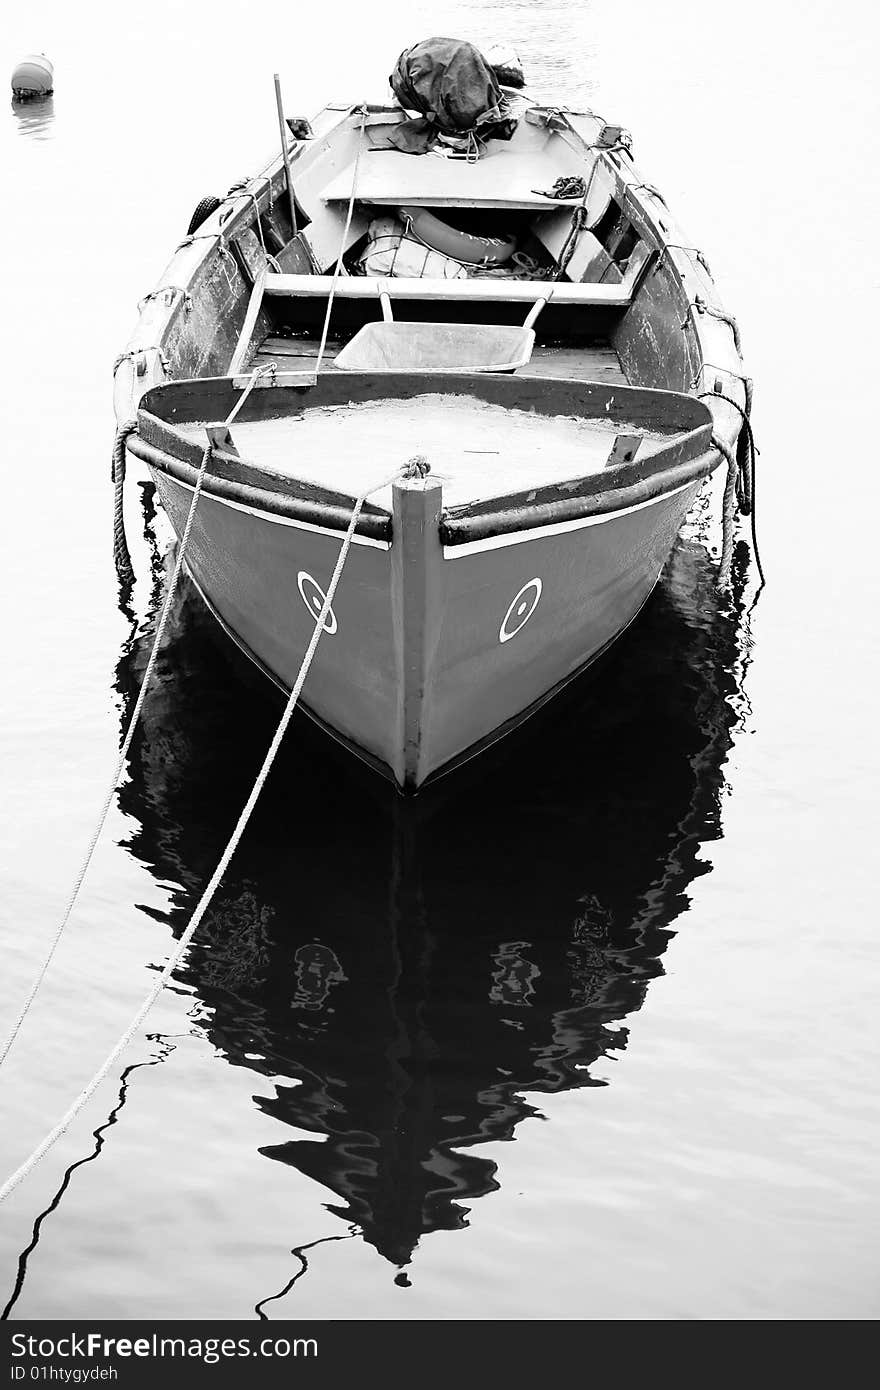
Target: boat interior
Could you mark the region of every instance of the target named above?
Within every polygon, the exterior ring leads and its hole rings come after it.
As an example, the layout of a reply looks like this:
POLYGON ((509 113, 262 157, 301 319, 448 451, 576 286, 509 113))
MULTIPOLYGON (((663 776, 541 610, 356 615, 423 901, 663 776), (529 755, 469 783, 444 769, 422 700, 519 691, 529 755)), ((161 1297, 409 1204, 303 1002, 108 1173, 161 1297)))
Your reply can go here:
MULTIPOLYGON (((700 254, 687 244, 659 195, 639 180, 625 133, 596 116, 537 104, 520 94, 522 106, 511 139, 488 139, 478 151, 436 148, 417 156, 389 146, 408 114, 399 106, 329 105, 310 122, 290 122, 295 139, 284 157, 236 188, 181 242, 161 288, 148 297, 116 383, 116 416, 124 422, 139 405, 142 457, 191 481, 203 455, 206 424, 213 447, 212 476, 254 504, 335 526, 347 526, 351 499, 364 485, 430 452, 431 473, 442 482, 449 543, 461 540, 450 519, 534 497, 579 514, 606 487, 637 502, 648 492, 704 474, 718 455, 708 452, 710 411, 694 398, 699 383, 716 392, 743 390, 738 343, 700 254), (211 435, 246 387, 251 393, 230 434, 211 435), (452 398, 470 398, 467 432, 443 415, 452 398), (496 405, 506 410, 505 465, 500 466, 496 405), (569 422, 541 423, 516 413, 569 418, 569 422), (387 419, 373 421, 370 406, 382 402, 387 419)), ((371 501, 361 520, 383 538, 388 498, 371 501)), ((739 430, 739 407, 728 407, 729 422, 714 403, 711 418, 733 444, 739 430)))
POLYGON ((478 158, 439 148, 418 157, 387 146, 389 133, 406 115, 398 107, 326 109, 291 154, 291 200, 284 189, 236 240, 237 255, 251 286, 250 302, 228 368, 230 375, 273 363, 282 372, 314 371, 331 287, 334 307, 321 370, 346 370, 346 345, 366 325, 410 325, 409 330, 390 330, 404 357, 385 363, 378 328, 361 343, 350 364, 354 368, 437 369, 437 361, 421 357, 424 348, 439 341, 439 325, 507 326, 526 331, 529 349, 507 358, 491 352, 480 367, 480 341, 464 331, 447 350, 447 370, 516 370, 518 375, 686 388, 693 371, 679 327, 675 351, 661 344, 666 380, 636 351, 630 311, 641 287, 660 269, 658 251, 615 163, 621 132, 597 117, 535 106, 520 97, 522 111, 512 139, 486 141, 478 158), (432 336, 417 332, 418 324, 438 325, 432 336))
MULTIPOLYGON (((437 147, 417 156, 389 146, 408 116, 401 106, 329 105, 310 122, 292 121, 287 163, 280 155, 189 229, 157 288, 143 302, 135 334, 118 362, 113 396, 118 420, 127 421, 152 388, 215 383, 216 389, 195 393, 186 424, 224 421, 231 407, 225 391, 258 386, 232 433, 233 449, 215 447, 213 467, 274 494, 298 477, 307 491, 323 452, 316 420, 312 453, 291 451, 283 432, 251 428, 268 415, 288 415, 305 445, 303 413, 427 392, 486 397, 476 382, 508 381, 506 407, 571 415, 579 420, 557 462, 542 464, 523 420, 522 487, 557 488, 563 471, 592 491, 601 483, 626 486, 665 468, 672 435, 696 426, 666 419, 654 439, 650 419, 632 419, 641 391, 691 396, 702 387, 739 398, 744 384, 735 328, 721 306, 700 253, 687 244, 659 195, 639 178, 624 132, 595 115, 541 105, 519 93, 519 115, 510 140, 489 139, 475 151, 437 147), (610 440, 592 406, 624 386, 632 388, 610 440)), ((473 433, 453 459, 448 422, 433 410, 433 471, 443 476, 448 508, 467 504, 458 479, 465 478, 471 507, 499 491, 490 411, 474 412, 473 433)), ((334 452, 350 461, 332 480, 322 468, 320 485, 350 499, 361 481, 356 425, 335 431, 334 452)), ((740 427, 740 407, 723 407, 713 402, 714 425, 733 445, 740 427)), ((199 462, 200 445, 178 436, 150 440, 165 461, 183 445, 199 462)), ((383 461, 379 430, 373 462, 383 461)))
MULTIPOLYGON (((290 180, 280 158, 227 199, 180 247, 167 280, 189 291, 146 307, 139 324, 140 342, 161 345, 161 365, 152 382, 144 374, 137 400, 154 384, 169 392, 173 438, 145 420, 152 446, 199 461, 207 424, 225 419, 231 407, 225 392, 258 385, 227 441, 215 438, 213 467, 275 494, 295 478, 305 487, 329 488, 333 507, 384 471, 387 438, 395 439, 394 463, 401 466, 430 445, 432 472, 443 481, 446 511, 483 505, 489 498, 562 487, 633 486, 675 461, 697 425, 680 399, 670 416, 647 401, 659 391, 691 395, 702 366, 703 322, 697 329, 691 300, 700 290, 711 295, 711 279, 671 241, 680 238, 661 201, 646 204, 621 131, 596 116, 535 105, 521 96, 522 109, 511 140, 490 139, 475 152, 438 148, 416 156, 388 146, 406 114, 401 107, 326 107, 308 126, 300 120, 289 152, 290 180), (458 399, 472 398, 467 432, 458 428, 432 394, 458 399), (496 404, 508 412, 504 468, 499 464, 496 404), (391 431, 365 407, 381 401, 400 426, 391 431), (568 424, 527 419, 528 413, 571 417, 568 424), (491 380, 511 387, 496 400, 491 380), (294 422, 297 439, 272 418, 294 422), (361 404, 350 420, 342 417, 354 401, 361 404), (333 442, 321 437, 333 418, 333 442), (255 381, 253 367, 271 368, 255 381)), ((709 331, 730 329, 710 319, 709 331)))

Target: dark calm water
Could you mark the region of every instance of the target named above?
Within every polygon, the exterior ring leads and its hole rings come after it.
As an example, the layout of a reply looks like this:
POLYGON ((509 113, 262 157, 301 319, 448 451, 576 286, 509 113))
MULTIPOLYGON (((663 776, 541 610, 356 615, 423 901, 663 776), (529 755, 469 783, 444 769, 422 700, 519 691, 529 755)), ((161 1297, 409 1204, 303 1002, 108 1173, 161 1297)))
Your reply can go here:
MULTIPOLYGON (((97 6, 92 27, 59 3, 10 19, 6 63, 42 46, 57 63, 53 105, 8 111, 0 134, 9 201, 4 227, 3 586, 0 1023, 13 1015, 62 910, 144 671, 168 538, 136 473, 128 494, 139 576, 134 613, 118 610, 110 549, 111 364, 199 198, 256 169, 273 146, 272 70, 281 69, 290 111, 309 113, 325 99, 378 97, 399 48, 432 31, 515 43, 538 89, 583 102, 632 128, 637 158, 706 254, 742 332, 756 393, 762 551, 771 582, 758 603, 741 545, 732 600, 718 602, 704 518, 690 528, 645 612, 604 665, 524 734, 415 805, 404 805, 298 717, 242 845, 181 972, 115 1076, 0 1214, 0 1297, 11 1317, 866 1318, 878 1313, 876 822, 876 471, 871 444, 878 286, 875 264, 877 113, 858 18, 746 0, 720 43, 714 14, 704 4, 518 3, 442 6, 337 7, 332 46, 292 8, 265 26, 214 23, 215 6, 158 2, 117 24, 97 6)), ((119 796, 53 970, 0 1077, 2 1176, 13 1169, 62 1113, 126 1025, 190 915, 248 792, 280 708, 220 645, 193 595, 182 592, 119 796)))

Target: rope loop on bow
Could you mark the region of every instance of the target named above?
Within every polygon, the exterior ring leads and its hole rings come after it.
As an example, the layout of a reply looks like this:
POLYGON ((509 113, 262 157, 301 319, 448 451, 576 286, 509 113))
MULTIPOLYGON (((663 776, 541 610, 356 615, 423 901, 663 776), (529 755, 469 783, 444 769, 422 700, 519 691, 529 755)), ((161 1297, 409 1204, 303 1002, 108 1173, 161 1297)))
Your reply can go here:
POLYGON ((430 464, 426 457, 422 455, 414 455, 404 466, 402 472, 402 477, 406 479, 424 479, 430 472, 430 464))

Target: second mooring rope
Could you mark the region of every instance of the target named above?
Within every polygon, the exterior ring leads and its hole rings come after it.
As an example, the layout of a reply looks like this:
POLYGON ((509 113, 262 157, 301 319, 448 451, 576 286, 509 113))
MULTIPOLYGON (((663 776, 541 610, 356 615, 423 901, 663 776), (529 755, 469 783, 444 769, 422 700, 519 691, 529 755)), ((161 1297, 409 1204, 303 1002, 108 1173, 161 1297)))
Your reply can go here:
POLYGON ((367 498, 402 475, 398 468, 393 474, 361 493, 356 500, 329 585, 309 643, 280 721, 249 796, 217 865, 175 950, 129 1025, 99 1068, 58 1123, 0 1188, 0 1202, 6 1199, 21 1183, 63 1134, 107 1075, 143 1023, 154 1003, 179 964, 205 913, 239 843, 270 771, 295 708, 322 633, 353 539, 360 513, 367 498))
MULTIPOLYGON (((208 463, 212 453, 210 441, 204 451, 183 533, 139 694, 120 749, 111 783, 104 798, 100 814, 58 927, 26 999, 0 1050, 0 1067, 5 1061, 49 968, 80 891, 109 811, 142 708, 164 634, 180 575, 208 463)), ((114 477, 118 497, 124 475, 124 467, 120 467, 120 454, 124 455, 125 444, 132 429, 129 423, 118 430, 114 453, 114 477)), ((233 422, 259 378, 268 368, 262 367, 256 369, 226 421, 227 425, 233 422)), ((117 504, 117 515, 121 515, 121 499, 117 504)))
MULTIPOLYGON (((746 392, 747 401, 745 410, 732 396, 712 391, 701 392, 696 399, 723 401, 737 410, 742 419, 748 453, 744 461, 736 460, 737 472, 734 483, 734 493, 738 480, 740 496, 740 512, 750 518, 752 549, 760 580, 759 593, 766 583, 757 535, 757 456, 759 452, 755 440, 750 418, 750 389, 747 385, 746 392)), ((732 536, 734 516, 733 501, 728 500, 730 475, 733 464, 728 450, 713 436, 712 443, 725 458, 728 464, 728 480, 725 490, 724 517, 725 538, 730 531, 730 546, 732 559, 732 536)), ((719 573, 719 584, 726 584, 729 578, 729 567, 726 579, 722 580, 721 571, 724 567, 724 552, 719 573)))
POLYGON ((111 478, 114 484, 114 562, 120 584, 131 585, 135 579, 125 530, 123 504, 126 469, 126 449, 128 437, 137 430, 137 419, 133 418, 117 428, 113 446, 111 478))

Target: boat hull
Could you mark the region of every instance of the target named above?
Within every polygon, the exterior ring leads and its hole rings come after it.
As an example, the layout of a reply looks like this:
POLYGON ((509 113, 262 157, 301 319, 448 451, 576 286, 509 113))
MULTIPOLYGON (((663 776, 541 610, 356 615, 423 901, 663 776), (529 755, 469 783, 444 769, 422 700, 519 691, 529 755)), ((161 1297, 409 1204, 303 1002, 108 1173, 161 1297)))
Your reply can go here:
MULTIPOLYGON (((623 510, 460 545, 442 545, 439 526, 440 485, 416 482, 396 486, 392 541, 356 534, 300 699, 305 709, 338 738, 410 793, 511 730, 609 646, 634 618, 652 590, 700 484, 696 481, 623 510)), ((339 552, 340 533, 202 493, 187 548, 187 566, 206 602, 232 639, 284 691, 293 687, 339 552)), ((193 495, 190 486, 154 468, 159 497, 179 536, 193 495)))

